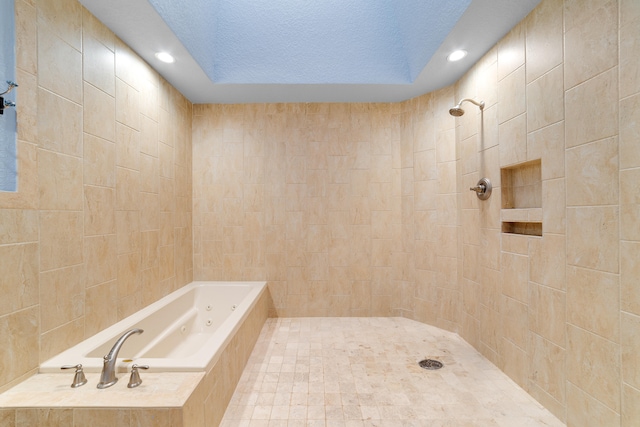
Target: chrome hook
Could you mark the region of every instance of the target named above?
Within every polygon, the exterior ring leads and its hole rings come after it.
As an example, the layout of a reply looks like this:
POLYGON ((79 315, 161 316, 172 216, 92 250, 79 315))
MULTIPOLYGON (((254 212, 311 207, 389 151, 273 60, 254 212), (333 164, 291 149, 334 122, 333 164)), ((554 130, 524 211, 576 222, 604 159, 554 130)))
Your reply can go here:
POLYGON ((15 107, 16 105, 14 101, 6 100, 1 96, 0 97, 0 115, 3 115, 4 113, 4 109, 10 107, 15 107))
POLYGON ((0 93, 0 97, 2 95, 4 95, 10 92, 15 88, 19 86, 18 84, 10 80, 7 80, 6 83, 8 84, 8 88, 4 92, 0 93))

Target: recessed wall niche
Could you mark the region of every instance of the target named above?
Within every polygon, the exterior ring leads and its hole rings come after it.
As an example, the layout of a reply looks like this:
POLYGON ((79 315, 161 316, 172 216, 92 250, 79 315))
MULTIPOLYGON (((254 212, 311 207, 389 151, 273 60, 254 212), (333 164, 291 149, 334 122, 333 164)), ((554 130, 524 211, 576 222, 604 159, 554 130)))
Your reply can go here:
POLYGON ((506 233, 542 236, 542 196, 541 159, 533 161, 522 163, 501 169, 502 211, 501 209, 502 232, 506 233))

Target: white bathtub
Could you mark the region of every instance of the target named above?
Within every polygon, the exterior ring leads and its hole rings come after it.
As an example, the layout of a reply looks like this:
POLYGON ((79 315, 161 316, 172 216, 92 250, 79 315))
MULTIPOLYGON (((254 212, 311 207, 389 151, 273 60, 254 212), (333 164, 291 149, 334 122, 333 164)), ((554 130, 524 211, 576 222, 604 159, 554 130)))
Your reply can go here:
POLYGON ((40 373, 60 372, 60 366, 82 364, 86 372, 101 372, 103 364, 103 358, 122 334, 133 327, 145 330, 142 334, 134 334, 126 340, 118 355, 118 371, 122 371, 131 364, 149 365, 152 372, 206 371, 214 365, 227 343, 231 340, 266 288, 266 282, 193 282, 60 354, 40 364, 40 373))

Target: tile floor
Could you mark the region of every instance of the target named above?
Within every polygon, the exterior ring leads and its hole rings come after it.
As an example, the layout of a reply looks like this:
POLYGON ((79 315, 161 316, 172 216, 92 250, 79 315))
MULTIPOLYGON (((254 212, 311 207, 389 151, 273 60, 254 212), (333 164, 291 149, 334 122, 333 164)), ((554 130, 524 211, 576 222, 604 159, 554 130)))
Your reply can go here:
POLYGON ((403 318, 280 318, 267 321, 222 421, 222 427, 390 427, 421 426, 438 427, 491 426, 506 427, 565 426, 474 349, 455 334, 403 318), (416 364, 423 358, 433 358, 444 362, 444 368, 436 371, 426 371, 416 364))

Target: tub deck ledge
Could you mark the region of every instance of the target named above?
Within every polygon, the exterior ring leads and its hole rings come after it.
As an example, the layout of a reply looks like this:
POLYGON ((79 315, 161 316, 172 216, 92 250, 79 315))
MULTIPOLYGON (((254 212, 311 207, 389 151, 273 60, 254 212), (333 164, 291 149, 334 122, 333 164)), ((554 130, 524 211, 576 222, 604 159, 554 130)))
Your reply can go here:
POLYGON ((99 374, 87 374, 88 383, 83 386, 75 389, 70 387, 73 376, 73 372, 62 374, 37 374, 8 390, 0 395, 0 407, 7 408, 66 408, 73 407, 96 408, 116 407, 125 408, 155 408, 159 407, 172 408, 182 408, 191 394, 205 376, 205 372, 189 372, 141 373, 143 383, 138 387, 131 389, 127 388, 129 373, 118 373, 119 381, 112 387, 102 390, 96 388, 99 378, 99 374))

